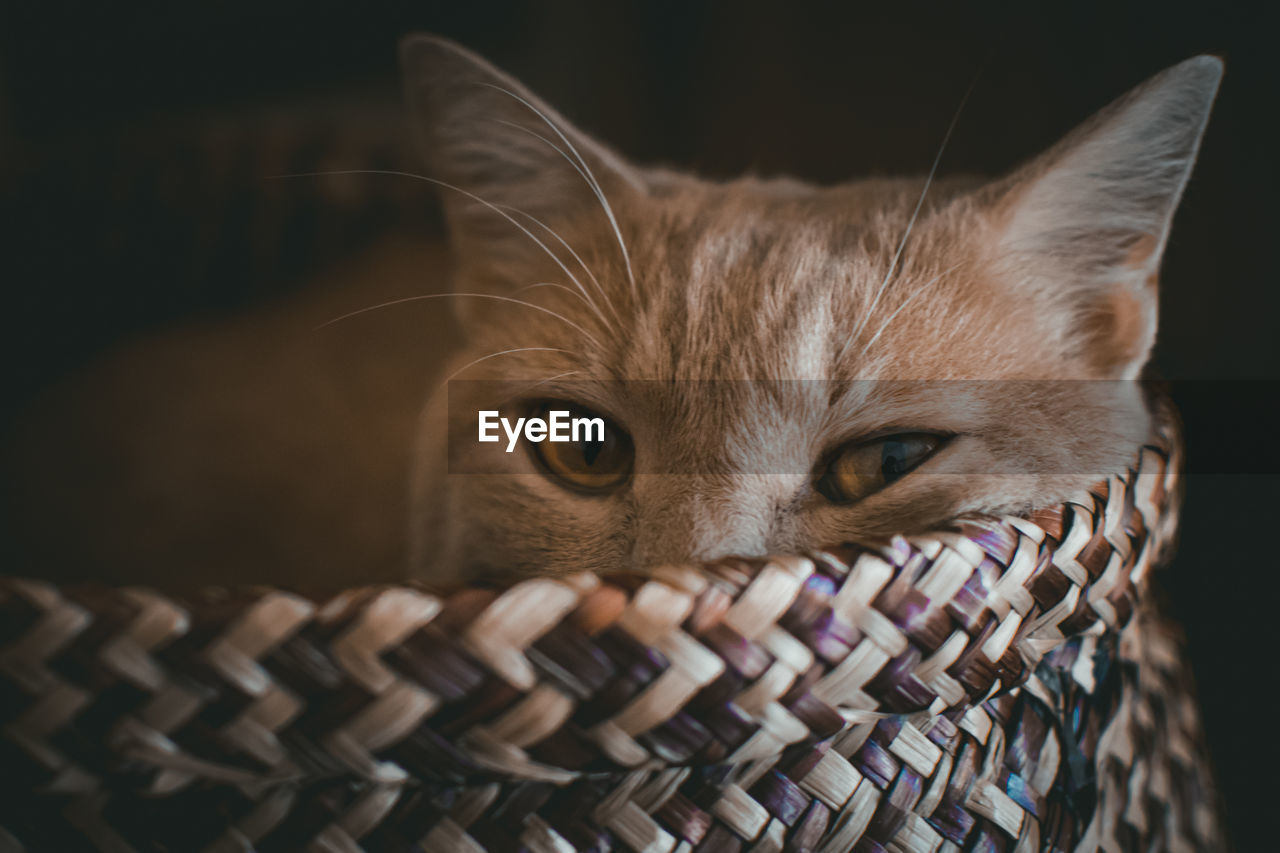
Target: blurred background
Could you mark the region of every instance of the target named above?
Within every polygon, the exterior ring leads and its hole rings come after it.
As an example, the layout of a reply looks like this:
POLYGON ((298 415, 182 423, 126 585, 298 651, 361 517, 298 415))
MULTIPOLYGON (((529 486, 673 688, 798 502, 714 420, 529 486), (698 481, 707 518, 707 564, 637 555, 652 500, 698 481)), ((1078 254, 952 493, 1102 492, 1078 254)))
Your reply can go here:
POLYGON ((1266 850, 1275 739, 1263 726, 1278 583, 1270 537, 1280 500, 1273 400, 1280 380, 1279 289, 1273 272, 1277 217, 1275 14, 1259 5, 1156 3, 1003 4, 683 2, 369 2, 8 3, 0 13, 0 211, 4 224, 0 437, 7 505, 0 522, 7 571, 156 583, 184 580, 296 582, 395 576, 412 421, 451 329, 437 308, 381 311, 316 332, 316 325, 358 307, 442 286, 449 268, 434 198, 420 183, 365 177, 273 179, 274 175, 325 170, 418 168, 400 110, 395 44, 402 34, 421 29, 452 36, 512 72, 578 124, 634 159, 696 169, 712 176, 787 173, 818 181, 927 170, 965 90, 977 80, 942 162, 942 172, 999 173, 1041 150, 1106 102, 1159 69, 1202 51, 1226 58, 1226 80, 1165 258, 1157 368, 1177 385, 1188 424, 1191 468, 1180 558, 1162 577, 1174 613, 1185 623, 1209 738, 1237 847, 1266 850))

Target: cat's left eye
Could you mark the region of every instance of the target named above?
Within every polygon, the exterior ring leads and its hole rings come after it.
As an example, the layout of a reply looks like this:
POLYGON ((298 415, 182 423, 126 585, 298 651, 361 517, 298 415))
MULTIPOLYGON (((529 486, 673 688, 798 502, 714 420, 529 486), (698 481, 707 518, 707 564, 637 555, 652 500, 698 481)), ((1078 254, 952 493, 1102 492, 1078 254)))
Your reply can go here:
POLYGON ((630 437, 618 425, 594 412, 567 402, 550 401, 537 404, 532 413, 547 420, 557 410, 571 422, 583 421, 582 433, 572 432, 570 441, 529 443, 535 459, 545 471, 562 484, 576 491, 599 494, 615 490, 629 478, 634 460, 634 448, 630 437))
POLYGON ((841 448, 830 459, 815 484, 818 492, 835 503, 850 503, 861 499, 883 488, 912 470, 934 453, 944 440, 943 436, 927 433, 903 433, 847 445, 841 448))

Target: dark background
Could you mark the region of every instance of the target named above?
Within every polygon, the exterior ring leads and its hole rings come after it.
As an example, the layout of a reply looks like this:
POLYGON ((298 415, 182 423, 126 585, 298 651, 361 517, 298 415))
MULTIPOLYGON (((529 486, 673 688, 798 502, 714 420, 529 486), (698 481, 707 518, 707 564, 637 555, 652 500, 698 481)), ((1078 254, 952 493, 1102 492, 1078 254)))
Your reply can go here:
MULTIPOLYGON (((288 273, 181 276, 173 268, 169 219, 132 208, 130 228, 160 234, 149 251, 105 260, 97 237, 112 224, 97 199, 114 160, 101 152, 137 131, 204 114, 263 114, 283 105, 356 97, 396 99, 395 42, 418 28, 452 36, 509 69, 583 127, 639 161, 660 161, 725 176, 749 169, 828 181, 870 173, 925 172, 965 90, 978 79, 943 160, 942 171, 1000 172, 1035 153, 1117 94, 1166 66, 1202 51, 1222 55, 1228 64, 1221 95, 1166 255, 1157 366, 1169 378, 1204 380, 1185 402, 1192 462, 1180 557, 1162 578, 1175 612, 1185 623, 1209 738, 1237 847, 1266 850, 1277 752, 1274 733, 1261 725, 1269 712, 1277 593, 1273 537, 1278 485, 1271 400, 1280 374, 1275 320, 1280 301, 1271 262, 1279 226, 1273 114, 1277 105, 1274 16, 1242 5, 1154 3, 1081 4, 725 3, 332 3, 229 0, 221 3, 10 3, 0 19, 0 156, 8 245, 1 265, 5 425, 41 390, 113 343, 178 320, 238 311, 302 280, 288 273)), ((175 168, 160 149, 153 161, 158 174, 175 168)))

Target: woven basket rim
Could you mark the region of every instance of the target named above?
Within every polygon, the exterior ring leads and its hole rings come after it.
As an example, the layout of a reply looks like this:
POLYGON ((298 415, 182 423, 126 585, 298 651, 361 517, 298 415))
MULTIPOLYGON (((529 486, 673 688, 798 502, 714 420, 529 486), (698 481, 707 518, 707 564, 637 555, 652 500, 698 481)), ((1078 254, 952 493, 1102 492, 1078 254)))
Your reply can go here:
MULTIPOLYGON (((1176 526, 1181 453, 1176 418, 1162 405, 1151 438, 1127 469, 1058 505, 1019 517, 964 516, 942 529, 873 546, 848 544, 798 555, 726 559, 640 574, 543 577, 442 591, 417 583, 351 587, 321 601, 271 587, 215 589, 182 598, 135 586, 77 588, 0 576, 0 686, 28 703, 6 718, 1 739, 39 796, 96 797, 90 827, 103 830, 103 805, 226 790, 254 803, 226 831, 252 840, 292 827, 286 806, 262 813, 278 796, 303 797, 316 786, 344 801, 328 830, 350 839, 411 824, 429 799, 433 822, 418 834, 428 849, 483 850, 503 811, 538 791, 543 803, 523 819, 520 838, 568 850, 594 832, 637 849, 673 849, 665 840, 718 831, 739 839, 822 837, 833 852, 848 839, 907 845, 906 837, 958 843, 980 829, 1022 843, 1031 830, 1080 836, 1082 819, 1046 817, 1061 797, 1065 759, 1044 745, 1017 777, 991 764, 1018 738, 1045 736, 1035 719, 1084 687, 1098 687, 1121 632, 1144 607, 1140 589, 1150 567, 1166 557, 1176 526), (929 794, 897 823, 854 823, 895 803, 904 779, 934 780, 929 794), (937 810, 973 779, 984 780, 983 797, 967 787, 952 818, 937 810), (790 825, 787 796, 820 817, 790 825), (592 790, 588 812, 563 811, 592 790), (86 725, 106 748, 82 747, 86 725), (1011 778, 1032 794, 1010 800, 1011 778)), ((1104 725, 1117 706, 1109 701, 1084 707, 1104 725)))

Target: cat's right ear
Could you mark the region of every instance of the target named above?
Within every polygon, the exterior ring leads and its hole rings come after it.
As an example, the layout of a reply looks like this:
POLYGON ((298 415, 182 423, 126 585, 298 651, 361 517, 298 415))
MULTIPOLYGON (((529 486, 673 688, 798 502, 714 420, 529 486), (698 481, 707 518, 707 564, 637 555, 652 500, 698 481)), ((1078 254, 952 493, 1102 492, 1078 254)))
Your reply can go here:
POLYGON ((516 223, 546 241, 546 231, 529 217, 549 225, 590 205, 599 206, 602 195, 617 204, 628 192, 644 190, 637 173, 618 156, 577 129, 510 76, 460 45, 436 36, 421 34, 405 37, 400 46, 401 63, 414 130, 426 159, 426 177, 441 183, 440 194, 454 247, 462 264, 501 280, 525 282, 530 254, 541 251, 516 223))
POLYGON ((1051 149, 999 185, 996 246, 1001 277, 1017 290, 1018 298, 1038 302, 1047 338, 1060 341, 1068 356, 1084 364, 1091 375, 1129 379, 1138 376, 1146 361, 1156 334, 1157 274, 1176 207, 1189 178, 1223 70, 1221 59, 1201 55, 1165 70, 1111 104, 1051 149))

